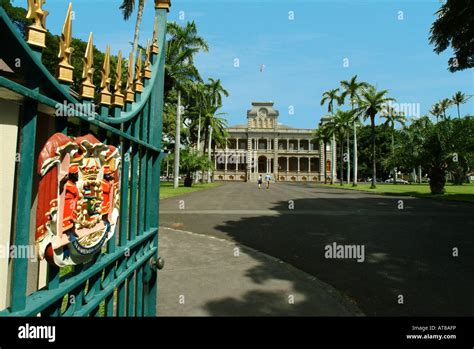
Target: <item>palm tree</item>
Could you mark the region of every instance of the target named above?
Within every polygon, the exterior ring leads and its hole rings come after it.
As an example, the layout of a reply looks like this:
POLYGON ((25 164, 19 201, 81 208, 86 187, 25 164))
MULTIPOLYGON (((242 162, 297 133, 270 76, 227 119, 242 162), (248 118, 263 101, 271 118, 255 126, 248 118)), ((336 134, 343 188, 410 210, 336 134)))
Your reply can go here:
MULTIPOLYGON (((190 122, 188 126, 190 139, 190 144, 196 144, 195 150, 197 154, 204 154, 206 146, 205 142, 201 148, 202 133, 204 132, 203 127, 203 119, 202 115, 206 107, 207 100, 208 86, 200 81, 195 81, 188 92, 192 94, 188 96, 189 100, 188 118, 190 122), (197 138, 194 137, 197 135, 197 138)), ((195 177, 196 183, 199 179, 197 174, 197 172, 195 177)))
POLYGON ((451 100, 453 104, 454 104, 457 106, 458 118, 460 118, 460 104, 462 104, 466 103, 469 99, 469 97, 466 97, 466 95, 460 91, 459 91, 455 93, 451 100))
MULTIPOLYGON (((391 128, 391 139, 392 155, 394 158, 395 152, 395 139, 394 141, 395 127, 396 123, 397 123, 403 126, 405 125, 406 119, 403 112, 398 112, 392 107, 388 105, 383 111, 382 109, 381 117, 386 119, 384 126, 391 128)), ((394 184, 397 184, 397 169, 396 165, 393 169, 393 174, 394 184)))
MULTIPOLYGON (((227 122, 224 118, 220 117, 226 114, 224 113, 216 113, 220 106, 214 106, 209 103, 207 109, 205 109, 204 118, 204 125, 206 132, 206 140, 208 147, 208 155, 209 161, 211 158, 211 152, 212 144, 214 144, 214 153, 217 145, 224 149, 226 145, 228 137, 227 126, 227 122)), ((210 182, 210 175, 208 171, 208 182, 210 182)))
MULTIPOLYGON (((349 96, 349 102, 351 106, 351 110, 353 110, 356 103, 357 104, 360 97, 360 94, 363 89, 368 87, 368 84, 365 82, 357 82, 357 75, 355 75, 349 80, 344 80, 340 82, 341 86, 344 90, 341 96, 341 104, 343 104, 345 98, 349 96)), ((353 186, 357 186, 357 179, 358 181, 357 173, 358 169, 357 150, 357 130, 356 125, 360 115, 354 114, 353 127, 353 186)), ((350 163, 347 164, 350 166, 350 163)))
POLYGON ((197 30, 194 22, 188 23, 183 27, 173 22, 167 24, 167 31, 170 38, 167 43, 165 66, 165 98, 172 89, 177 92, 178 100, 176 112, 176 125, 174 170, 174 188, 179 187, 179 160, 180 142, 181 136, 180 132, 181 118, 181 93, 185 91, 189 92, 192 88, 193 83, 202 80, 197 69, 193 63, 193 57, 200 49, 207 51, 208 47, 204 39, 197 35, 197 30))
POLYGON ((198 154, 201 150, 200 146, 201 140, 201 119, 203 107, 203 103, 206 101, 205 96, 207 86, 201 82, 196 82, 193 87, 194 98, 196 104, 194 110, 196 111, 198 118, 197 125, 193 125, 193 126, 197 126, 197 147, 196 147, 198 154))
POLYGON ((200 82, 194 83, 192 87, 192 96, 189 108, 188 119, 191 120, 189 126, 191 142, 197 142, 199 152, 201 149, 200 144, 203 143, 203 154, 207 150, 209 158, 211 157, 210 146, 212 142, 215 145, 225 145, 225 139, 227 136, 225 131, 226 120, 220 117, 225 113, 218 113, 218 109, 222 106, 222 96, 229 96, 228 91, 223 88, 220 80, 210 78, 208 83, 205 84, 200 82), (194 137, 197 130, 197 141, 194 137), (200 141, 204 138, 203 142, 200 141))
POLYGON ((219 78, 216 80, 212 78, 208 78, 209 82, 207 85, 209 90, 211 100, 214 106, 222 106, 222 94, 226 97, 230 96, 229 95, 228 90, 224 89, 219 78))
POLYGON ((314 135, 317 140, 321 143, 323 143, 323 154, 324 182, 326 185, 327 181, 327 170, 326 166, 327 156, 327 146, 326 148, 327 143, 331 141, 332 137, 332 125, 327 124, 329 123, 323 123, 325 124, 320 124, 314 135))
POLYGON ((431 114, 436 117, 437 124, 439 119, 442 114, 442 111, 440 107, 439 103, 435 103, 432 107, 430 111, 431 114))
MULTIPOLYGON (((133 42, 132 55, 132 76, 134 76, 135 62, 134 63, 136 53, 138 48, 140 29, 142 19, 145 5, 145 0, 138 0, 138 6, 137 17, 135 26, 135 30, 133 42)), ((131 16, 135 7, 136 0, 123 0, 119 8, 122 10, 124 20, 128 20, 131 16)))
MULTIPOLYGON (((344 163, 343 152, 343 148, 344 138, 347 138, 347 149, 349 149, 349 136, 352 123, 354 116, 354 110, 347 111, 337 110, 334 117, 333 121, 335 125, 336 134, 340 144, 340 154, 341 158, 340 173, 340 185, 343 186, 343 171, 344 163)), ((348 175, 350 172, 348 167, 348 169, 348 175)), ((349 176, 348 178, 348 184, 349 182, 349 176)))
POLYGON ((446 110, 452 105, 452 101, 450 99, 446 98, 444 98, 438 103, 439 105, 439 107, 443 115, 443 118, 446 119, 446 110))
POLYGON ((205 156, 201 154, 194 153, 188 150, 183 153, 181 164, 181 168, 182 172, 186 175, 184 183, 186 187, 192 187, 192 178, 193 174, 200 170, 204 171, 205 170, 209 170, 213 168, 212 162, 205 156))
POLYGON ((214 116, 217 111, 222 105, 222 95, 229 96, 228 91, 224 89, 219 79, 215 80, 216 79, 209 78, 209 83, 205 84, 206 92, 206 98, 205 109, 207 117, 204 124, 205 140, 206 145, 210 137, 210 132, 209 126, 213 127, 213 131, 216 135, 216 132, 220 132, 221 127, 216 128, 212 125, 214 116))
MULTIPOLYGON (((322 107, 326 102, 328 105, 328 113, 334 116, 333 110, 334 102, 337 102, 339 106, 341 103, 341 97, 339 94, 339 88, 335 88, 324 92, 320 103, 322 107)), ((336 155, 334 154, 335 142, 335 131, 333 128, 331 147, 333 154, 331 162, 331 184, 334 184, 335 160, 336 155)), ((331 123, 334 129, 335 124, 331 123)))
MULTIPOLYGON (((226 140, 228 137, 227 128, 227 121, 221 117, 227 114, 223 113, 219 113, 217 112, 220 106, 208 106, 204 111, 204 129, 207 129, 208 132, 206 133, 205 144, 213 143, 220 146, 225 146, 226 140), (210 130, 212 128, 212 136, 210 132, 210 130)), ((208 157, 212 154, 208 153, 208 157)))
POLYGON ((328 105, 328 113, 332 115, 333 113, 333 105, 335 100, 339 105, 340 103, 339 88, 335 88, 324 92, 321 99, 320 104, 322 107, 326 102, 328 105))
MULTIPOLYGON (((205 39, 198 35, 197 27, 194 21, 191 22, 187 22, 185 26, 181 26, 175 22, 171 22, 167 23, 167 34, 172 38, 168 41, 171 42, 174 47, 172 48, 168 46, 166 50, 178 48, 180 49, 187 48, 193 48, 205 51, 206 52, 210 49, 205 39)), ((191 57, 189 62, 193 63, 193 58, 191 57)))
POLYGON ((385 105, 390 101, 394 101, 394 99, 386 96, 388 92, 387 90, 377 91, 375 87, 371 86, 363 90, 359 104, 359 112, 364 116, 364 120, 370 117, 371 125, 372 151, 372 180, 371 189, 376 188, 376 155, 375 132, 375 116, 384 109, 385 105))

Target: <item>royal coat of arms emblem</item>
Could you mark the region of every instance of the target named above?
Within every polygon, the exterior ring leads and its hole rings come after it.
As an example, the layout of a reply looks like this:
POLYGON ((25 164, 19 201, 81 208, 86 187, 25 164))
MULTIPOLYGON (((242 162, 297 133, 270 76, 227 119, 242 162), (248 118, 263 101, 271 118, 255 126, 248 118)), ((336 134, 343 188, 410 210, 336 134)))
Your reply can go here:
POLYGON ((36 222, 36 242, 39 258, 58 266, 74 265, 87 262, 98 252, 102 249, 106 241, 113 237, 119 214, 119 190, 121 158, 119 151, 116 147, 99 142, 95 137, 90 134, 72 139, 61 133, 55 133, 47 142, 39 155, 38 172, 41 178, 39 183, 36 222))

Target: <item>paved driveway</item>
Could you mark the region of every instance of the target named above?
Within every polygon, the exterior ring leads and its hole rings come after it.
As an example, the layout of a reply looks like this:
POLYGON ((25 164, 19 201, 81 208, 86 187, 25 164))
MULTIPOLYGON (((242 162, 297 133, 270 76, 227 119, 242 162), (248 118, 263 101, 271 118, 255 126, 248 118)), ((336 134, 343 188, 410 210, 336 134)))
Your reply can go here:
POLYGON ((470 204, 404 197, 392 197, 299 184, 274 184, 270 190, 260 189, 249 183, 228 183, 219 187, 161 201, 160 224, 169 227, 229 239, 281 259, 329 284, 357 304, 366 315, 444 315, 474 315, 474 205, 470 204), (325 247, 334 243, 341 245, 357 245, 364 248, 364 261, 360 263, 353 259, 325 259, 325 247), (454 247, 459 251, 457 257, 452 256, 454 247), (404 200, 401 210, 399 200, 404 200))

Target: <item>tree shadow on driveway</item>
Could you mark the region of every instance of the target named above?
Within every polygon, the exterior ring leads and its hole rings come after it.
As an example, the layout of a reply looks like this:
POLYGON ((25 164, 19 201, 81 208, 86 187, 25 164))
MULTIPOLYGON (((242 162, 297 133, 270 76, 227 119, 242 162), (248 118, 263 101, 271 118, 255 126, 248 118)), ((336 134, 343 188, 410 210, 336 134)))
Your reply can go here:
MULTIPOLYGON (((293 200, 294 210, 290 210, 288 201, 277 201, 271 209, 278 211, 277 215, 241 217, 237 219, 228 219, 215 226, 215 230, 224 233, 236 242, 281 259, 331 285, 354 301, 366 315, 383 316, 474 316, 474 280, 472 276, 474 261, 472 254, 474 247, 472 206, 442 204, 434 205, 428 200, 407 200, 404 210, 397 210, 397 199, 386 197, 374 196, 356 199, 332 198, 310 198, 293 200), (354 259, 325 259, 325 246, 333 243, 362 245, 365 249, 365 262, 359 263, 354 259), (457 257, 453 257, 453 247, 460 251, 457 257)), ((256 283, 265 278, 266 270, 249 270, 249 275, 256 283)), ((247 300, 221 300, 237 309, 247 300)), ((264 298, 260 293, 248 293, 247 298, 264 298)), ((218 303, 214 302, 207 307, 217 313, 218 303)), ((272 304, 262 305, 263 311, 271 310, 272 304)))
POLYGON ((205 307, 212 316, 345 316, 359 316, 363 315, 356 305, 339 293, 332 287, 286 263, 277 260, 248 248, 241 246, 242 253, 246 254, 258 263, 245 271, 245 277, 251 279, 251 287, 238 297, 231 296, 212 300, 206 303, 205 307))

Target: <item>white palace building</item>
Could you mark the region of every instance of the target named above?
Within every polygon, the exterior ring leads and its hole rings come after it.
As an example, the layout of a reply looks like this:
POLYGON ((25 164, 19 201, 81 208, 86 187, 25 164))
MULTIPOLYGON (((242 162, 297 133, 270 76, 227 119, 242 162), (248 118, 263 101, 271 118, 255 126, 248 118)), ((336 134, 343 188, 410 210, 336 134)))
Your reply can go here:
MULTIPOLYGON (((229 138, 225 149, 217 149, 213 155, 216 169, 213 176, 215 181, 256 181, 260 173, 264 177, 267 173, 271 175, 273 181, 304 182, 319 182, 324 181, 323 144, 314 138, 314 129, 302 129, 290 127, 278 123, 279 111, 273 108, 274 102, 253 102, 251 109, 247 111, 247 124, 228 127, 229 138)), ((331 168, 334 172, 334 178, 336 178, 336 168, 331 166, 333 161, 335 165, 335 142, 326 145, 327 149, 326 174, 327 178, 331 177, 331 168)), ((321 123, 328 122, 330 118, 322 118, 321 123)))

